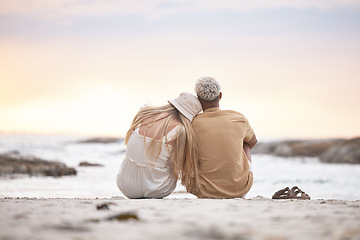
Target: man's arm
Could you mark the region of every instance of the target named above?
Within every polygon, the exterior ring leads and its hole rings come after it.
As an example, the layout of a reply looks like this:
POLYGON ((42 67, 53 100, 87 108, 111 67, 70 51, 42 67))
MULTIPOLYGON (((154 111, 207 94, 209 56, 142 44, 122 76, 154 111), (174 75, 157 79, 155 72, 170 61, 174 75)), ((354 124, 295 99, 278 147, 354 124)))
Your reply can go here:
POLYGON ((255 134, 254 134, 250 141, 246 142, 249 146, 251 150, 254 146, 255 146, 257 142, 258 142, 255 134))
POLYGON ((247 157, 247 158, 251 163, 251 154, 250 150, 255 146, 257 142, 257 137, 256 139, 255 133, 254 135, 249 142, 243 142, 243 148, 247 157))
POLYGON ((250 146, 248 143, 244 142, 243 144, 243 148, 247 158, 251 163, 251 159, 250 146))

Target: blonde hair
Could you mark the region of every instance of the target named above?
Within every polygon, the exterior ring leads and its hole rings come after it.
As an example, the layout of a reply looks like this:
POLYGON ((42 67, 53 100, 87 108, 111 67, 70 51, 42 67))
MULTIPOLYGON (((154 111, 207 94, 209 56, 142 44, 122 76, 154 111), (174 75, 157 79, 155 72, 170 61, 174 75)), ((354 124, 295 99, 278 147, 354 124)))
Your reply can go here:
POLYGON ((162 146, 162 140, 165 136, 165 142, 170 153, 171 158, 173 159, 172 170, 173 175, 178 179, 180 178, 182 184, 186 187, 187 191, 196 191, 199 187, 198 176, 197 153, 197 147, 195 139, 195 134, 192 127, 191 122, 174 107, 170 104, 159 107, 145 106, 136 115, 133 120, 130 128, 127 132, 125 138, 125 145, 127 144, 134 130, 142 125, 148 127, 146 126, 155 121, 164 120, 162 124, 157 129, 152 139, 147 146, 147 153, 150 158, 155 161, 160 154, 162 146), (171 139, 167 138, 167 134, 174 121, 177 122, 178 126, 175 136, 171 139), (169 147, 169 140, 173 143, 172 148, 169 147), (149 119, 150 123, 144 123, 149 119))

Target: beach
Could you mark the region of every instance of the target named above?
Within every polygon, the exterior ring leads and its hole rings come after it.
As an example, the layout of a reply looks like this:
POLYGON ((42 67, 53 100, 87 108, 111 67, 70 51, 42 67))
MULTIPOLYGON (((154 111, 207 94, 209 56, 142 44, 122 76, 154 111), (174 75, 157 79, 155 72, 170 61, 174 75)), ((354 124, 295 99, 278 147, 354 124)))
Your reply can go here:
POLYGON ((0 154, 8 153, 18 155, 26 159, 33 157, 63 163, 76 170, 76 175, 63 176, 19 175, 5 175, 0 177, 0 240, 19 239, 141 239, 228 239, 237 240, 336 239, 360 239, 360 198, 358 177, 360 172, 360 164, 327 163, 321 162, 315 157, 283 157, 271 155, 253 155, 254 183, 245 199, 199 199, 188 193, 179 183, 174 192, 164 199, 144 199, 132 200, 125 198, 116 185, 116 176, 124 155, 125 147, 122 142, 92 141, 84 141, 79 137, 0 135, 0 154), (271 200, 272 195, 281 188, 297 186, 310 195, 311 200, 271 200), (82 162, 88 162, 90 166, 82 166, 82 162))
POLYGON ((51 1, 29 0, 0 0, 0 240, 106 240, 110 239, 159 240, 223 240, 360 240, 360 43, 360 0, 268 1, 181 1, 159 0, 139 1, 61 0, 51 1), (142 193, 136 196, 157 196, 149 192, 169 192, 163 199, 128 199, 132 194, 124 188, 142 193), (205 196, 234 196, 243 198, 225 199, 200 199, 189 191, 201 196, 197 190, 205 196), (138 129, 141 141, 129 139, 133 129, 138 129), (126 167, 132 161, 133 169, 126 167), (128 181, 117 180, 127 177, 128 181))
POLYGON ((260 196, 248 199, 194 199, 178 198, 174 197, 162 199, 142 199, 130 200, 122 197, 102 198, 0 198, 0 205, 0 239, 128 239, 236 239, 240 240, 255 239, 273 240, 298 239, 360 239, 360 201, 324 200, 274 200, 260 196))

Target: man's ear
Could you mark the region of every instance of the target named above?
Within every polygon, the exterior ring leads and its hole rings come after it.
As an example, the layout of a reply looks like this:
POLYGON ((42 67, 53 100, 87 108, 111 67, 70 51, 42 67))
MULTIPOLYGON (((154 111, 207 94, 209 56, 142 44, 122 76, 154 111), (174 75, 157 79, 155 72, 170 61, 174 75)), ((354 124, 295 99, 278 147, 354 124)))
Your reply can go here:
POLYGON ((219 101, 222 97, 222 92, 220 92, 219 95, 219 101))

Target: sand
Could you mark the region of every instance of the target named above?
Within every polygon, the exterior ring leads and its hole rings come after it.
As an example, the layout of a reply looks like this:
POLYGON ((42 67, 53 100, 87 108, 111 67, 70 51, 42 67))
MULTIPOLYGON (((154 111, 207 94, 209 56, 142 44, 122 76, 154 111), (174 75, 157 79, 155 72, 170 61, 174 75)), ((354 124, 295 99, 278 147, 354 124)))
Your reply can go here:
POLYGON ((291 239, 360 239, 360 201, 318 200, 273 200, 261 197, 249 199, 179 199, 175 198, 159 199, 147 199, 131 200, 120 197, 114 197, 105 199, 85 198, 0 198, 0 239, 135 239, 237 239, 241 240, 252 239, 276 240, 291 239), (119 220, 115 218, 111 220, 112 216, 119 216, 119 220), (96 207, 106 204, 100 210, 96 207))

